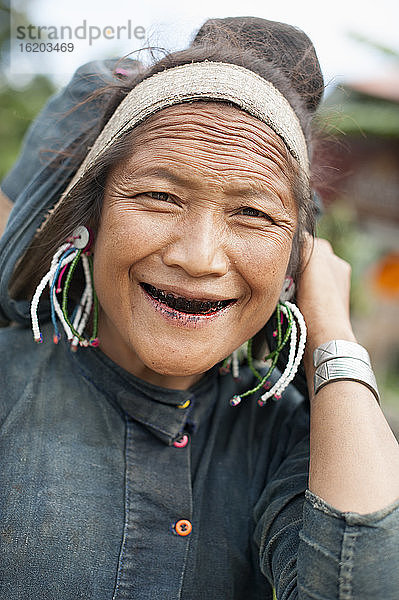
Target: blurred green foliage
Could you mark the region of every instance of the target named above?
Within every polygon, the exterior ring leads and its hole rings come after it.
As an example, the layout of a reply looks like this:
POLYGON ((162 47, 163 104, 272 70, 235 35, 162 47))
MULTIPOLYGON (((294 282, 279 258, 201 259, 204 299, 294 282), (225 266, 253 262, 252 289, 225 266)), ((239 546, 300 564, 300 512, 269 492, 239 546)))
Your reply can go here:
POLYGON ((9 86, 0 86, 0 104, 2 116, 0 123, 0 138, 2 142, 0 146, 0 178, 1 180, 16 160, 24 133, 33 119, 43 106, 48 97, 54 92, 54 86, 45 76, 35 76, 23 90, 16 90, 9 86))
MULTIPOLYGON (((47 77, 43 75, 35 75, 27 80, 17 76, 13 77, 7 70, 10 48, 10 12, 5 2, 0 2, 0 48, 1 52, 0 73, 0 107, 1 111, 0 128, 0 181, 16 160, 24 134, 31 122, 43 106, 48 98, 55 90, 53 82, 47 77)), ((19 19, 28 21, 21 11, 19 19)))

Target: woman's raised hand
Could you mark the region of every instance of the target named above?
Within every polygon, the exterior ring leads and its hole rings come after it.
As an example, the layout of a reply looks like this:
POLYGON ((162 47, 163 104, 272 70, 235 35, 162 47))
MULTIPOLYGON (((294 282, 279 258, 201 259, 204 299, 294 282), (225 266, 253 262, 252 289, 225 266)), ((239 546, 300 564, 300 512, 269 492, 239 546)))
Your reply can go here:
POLYGON ((356 342, 350 320, 349 308, 350 294, 350 280, 351 270, 350 265, 335 254, 329 242, 319 238, 314 239, 309 235, 306 239, 303 252, 303 269, 297 291, 297 302, 306 322, 308 330, 307 354, 311 356, 315 348, 321 344, 333 339, 342 339, 356 342))

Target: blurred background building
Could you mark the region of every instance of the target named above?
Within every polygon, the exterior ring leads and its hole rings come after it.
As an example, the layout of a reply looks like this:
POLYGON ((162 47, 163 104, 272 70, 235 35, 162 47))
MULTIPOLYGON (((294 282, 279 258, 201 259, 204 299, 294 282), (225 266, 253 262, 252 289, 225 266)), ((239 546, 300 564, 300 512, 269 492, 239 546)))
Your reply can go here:
POLYGON ((396 55, 397 66, 390 69, 382 76, 363 81, 347 82, 334 88, 325 100, 319 114, 321 127, 331 136, 324 143, 323 155, 325 179, 320 183, 326 212, 320 223, 319 233, 330 240, 339 254, 353 265, 352 311, 355 330, 360 342, 369 349, 384 396, 386 410, 399 433, 399 406, 398 401, 399 379, 399 55, 396 55))

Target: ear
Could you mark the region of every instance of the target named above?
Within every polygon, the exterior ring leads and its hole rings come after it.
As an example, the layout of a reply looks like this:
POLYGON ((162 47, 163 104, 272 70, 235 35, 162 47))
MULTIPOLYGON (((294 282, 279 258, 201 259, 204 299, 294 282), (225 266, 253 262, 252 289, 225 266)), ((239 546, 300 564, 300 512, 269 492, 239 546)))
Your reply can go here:
MULTIPOLYGON (((272 322, 275 317, 275 311, 264 327, 253 337, 252 348, 253 358, 260 360, 271 351, 267 340, 269 332, 275 329, 275 323, 272 322)), ((287 275, 284 281, 279 300, 283 303, 292 299, 295 292, 295 284, 293 278, 287 275)))
POLYGON ((280 296, 280 302, 284 303, 292 299, 294 295, 295 291, 295 284, 292 277, 288 276, 286 276, 280 296))

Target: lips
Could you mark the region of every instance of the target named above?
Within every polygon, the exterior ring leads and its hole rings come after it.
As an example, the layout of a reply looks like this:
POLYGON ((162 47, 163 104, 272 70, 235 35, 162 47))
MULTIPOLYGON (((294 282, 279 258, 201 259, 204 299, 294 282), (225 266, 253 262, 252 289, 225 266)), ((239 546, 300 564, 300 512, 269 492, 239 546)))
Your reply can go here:
POLYGON ((152 298, 164 304, 173 310, 188 314, 197 315, 207 315, 216 313, 236 301, 236 299, 231 299, 214 301, 208 300, 187 298, 170 293, 143 282, 140 285, 152 298))

